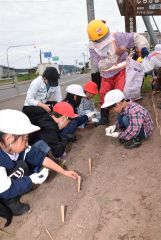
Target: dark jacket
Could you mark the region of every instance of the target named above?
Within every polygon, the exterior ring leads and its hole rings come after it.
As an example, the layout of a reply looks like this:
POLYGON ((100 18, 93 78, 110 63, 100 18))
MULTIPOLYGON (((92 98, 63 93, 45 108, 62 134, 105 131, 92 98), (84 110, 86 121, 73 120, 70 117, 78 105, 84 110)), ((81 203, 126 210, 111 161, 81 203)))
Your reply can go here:
POLYGON ((24 106, 23 108, 23 112, 27 115, 32 123, 40 127, 42 129, 41 130, 31 135, 30 144, 32 144, 38 140, 42 139, 43 140, 49 145, 53 154, 56 158, 61 156, 64 152, 67 144, 67 140, 65 139, 60 139, 60 135, 58 126, 57 124, 52 118, 49 114, 48 112, 47 112, 42 108, 38 106, 24 106))

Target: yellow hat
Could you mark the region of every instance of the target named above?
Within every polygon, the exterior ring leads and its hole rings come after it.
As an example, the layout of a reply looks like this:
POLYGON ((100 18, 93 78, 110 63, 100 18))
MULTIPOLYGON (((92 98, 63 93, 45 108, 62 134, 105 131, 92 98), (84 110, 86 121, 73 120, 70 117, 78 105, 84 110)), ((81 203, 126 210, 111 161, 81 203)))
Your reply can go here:
POLYGON ((109 30, 105 23, 102 22, 104 21, 98 20, 93 20, 91 21, 90 21, 87 27, 87 31, 89 39, 92 41, 96 41, 102 38, 107 34, 108 34, 109 30))

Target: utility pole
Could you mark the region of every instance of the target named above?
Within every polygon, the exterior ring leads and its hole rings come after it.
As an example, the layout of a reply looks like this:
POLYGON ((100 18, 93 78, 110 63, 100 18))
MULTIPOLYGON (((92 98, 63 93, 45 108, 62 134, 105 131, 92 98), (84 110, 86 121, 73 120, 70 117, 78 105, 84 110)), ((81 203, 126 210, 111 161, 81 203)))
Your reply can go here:
POLYGON ((149 34, 151 42, 154 46, 158 43, 157 38, 155 34, 152 26, 150 20, 149 16, 142 16, 143 20, 149 34))
MULTIPOLYGON (((88 23, 92 20, 96 19, 95 18, 94 4, 94 0, 86 0, 87 9, 87 13, 88 23)), ((94 65, 93 61, 91 59, 91 73, 94 73, 98 71, 98 67, 94 65)))
POLYGON ((86 0, 87 10, 88 24, 91 20, 95 19, 94 6, 94 0, 86 0))
POLYGON ((7 74, 9 78, 9 67, 10 69, 9 62, 9 58, 8 53, 11 48, 16 48, 30 46, 34 45, 34 49, 35 48, 35 44, 31 43, 33 44, 28 44, 18 45, 10 46, 6 49, 7 63, 8 69, 8 73, 7 74))
POLYGON ((42 64, 42 53, 40 48, 40 56, 39 54, 40 58, 40 64, 42 64))
POLYGON ((31 70, 31 56, 29 56, 29 64, 31 70))

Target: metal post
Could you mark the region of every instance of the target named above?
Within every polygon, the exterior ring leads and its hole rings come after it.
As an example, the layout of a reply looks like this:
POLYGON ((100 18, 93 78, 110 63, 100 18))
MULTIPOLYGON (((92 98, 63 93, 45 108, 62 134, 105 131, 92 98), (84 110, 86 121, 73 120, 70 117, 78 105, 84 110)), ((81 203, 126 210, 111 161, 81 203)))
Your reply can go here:
POLYGON ((152 44, 155 46, 156 45, 158 41, 157 42, 157 37, 156 37, 152 26, 150 20, 149 16, 142 16, 143 20, 148 32, 150 37, 151 43, 152 44))
POLYGON ((17 79, 17 77, 18 76, 14 75, 14 82, 17 95, 19 95, 19 87, 17 79))
POLYGON ((8 51, 10 48, 9 46, 6 51, 7 61, 7 68, 8 66, 7 73, 7 77, 9 77, 9 62, 8 51))
POLYGON ((31 70, 31 56, 29 56, 29 66, 31 70))
POLYGON ((42 53, 40 48, 40 64, 42 64, 42 53))
POLYGON ((35 48, 35 44, 23 44, 25 45, 21 45, 9 46, 6 51, 7 60, 8 70, 8 78, 9 76, 9 58, 8 53, 9 49, 13 48, 17 48, 26 46, 30 46, 34 45, 35 48))
POLYGON ((160 32, 159 28, 155 20, 154 16, 152 16, 152 18, 156 27, 156 28, 158 32, 159 34, 160 32))
POLYGON ((84 67, 85 73, 86 71, 86 66, 85 57, 85 53, 83 51, 82 56, 83 54, 84 67))
POLYGON ((92 0, 86 0, 87 10, 88 24, 91 20, 95 19, 94 6, 94 1, 92 0))

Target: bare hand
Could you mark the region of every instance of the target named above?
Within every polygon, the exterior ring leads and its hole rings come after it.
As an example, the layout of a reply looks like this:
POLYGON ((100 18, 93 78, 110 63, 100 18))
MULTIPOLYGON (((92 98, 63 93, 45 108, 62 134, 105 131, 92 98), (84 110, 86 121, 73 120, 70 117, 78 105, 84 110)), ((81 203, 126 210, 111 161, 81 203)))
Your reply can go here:
POLYGON ((78 179, 78 174, 74 171, 65 171, 64 175, 72 178, 75 180, 78 179))
POLYGON ((41 102, 39 102, 38 105, 39 106, 41 107, 46 111, 50 113, 51 111, 50 107, 46 104, 41 102))
POLYGON ((44 110, 46 110, 49 114, 51 111, 51 110, 49 106, 45 104, 42 105, 44 106, 42 106, 44 110))

